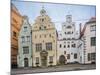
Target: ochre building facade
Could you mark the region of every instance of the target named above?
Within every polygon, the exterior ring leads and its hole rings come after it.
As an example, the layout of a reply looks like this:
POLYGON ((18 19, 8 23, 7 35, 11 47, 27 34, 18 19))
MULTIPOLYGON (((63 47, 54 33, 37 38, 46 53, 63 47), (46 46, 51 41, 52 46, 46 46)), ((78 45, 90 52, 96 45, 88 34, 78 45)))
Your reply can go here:
POLYGON ((11 63, 12 67, 16 67, 17 65, 17 60, 18 46, 18 37, 21 26, 22 22, 22 17, 15 6, 12 4, 11 7, 11 63))

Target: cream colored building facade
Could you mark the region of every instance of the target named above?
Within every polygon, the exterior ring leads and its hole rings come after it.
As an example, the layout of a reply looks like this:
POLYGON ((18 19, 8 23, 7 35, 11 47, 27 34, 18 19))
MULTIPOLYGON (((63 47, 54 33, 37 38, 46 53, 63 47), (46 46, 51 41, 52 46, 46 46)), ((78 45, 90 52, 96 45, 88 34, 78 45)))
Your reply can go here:
POLYGON ((34 24, 32 26, 32 40, 33 54, 33 65, 34 67, 39 66, 48 66, 55 65, 57 64, 56 60, 57 56, 56 52, 57 48, 56 46, 58 45, 56 45, 57 41, 56 42, 57 38, 56 33, 56 29, 54 23, 52 22, 51 21, 50 17, 49 17, 43 7, 42 10, 40 12, 40 16, 37 17, 34 24))

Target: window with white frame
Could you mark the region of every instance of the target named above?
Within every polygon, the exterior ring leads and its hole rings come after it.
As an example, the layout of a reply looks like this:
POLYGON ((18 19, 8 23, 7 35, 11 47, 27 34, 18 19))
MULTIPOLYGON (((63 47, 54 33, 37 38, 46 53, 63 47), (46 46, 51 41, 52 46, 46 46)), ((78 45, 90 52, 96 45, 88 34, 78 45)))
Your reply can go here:
POLYGON ((70 59, 70 54, 67 54, 67 59, 70 59))
POLYGON ((91 25, 90 27, 90 31, 96 31, 96 25, 91 25))
POLYGON ((30 47, 26 46, 24 47, 23 48, 23 54, 28 54, 29 52, 29 48, 30 47))
POLYGON ((96 60, 96 53, 91 53, 91 60, 96 60))
POLYGON ((25 33, 27 31, 27 27, 25 25, 24 30, 25 33))
POLYGON ((77 59, 77 53, 74 54, 74 59, 77 59))
POLYGON ((46 42, 46 50, 52 50, 52 42, 48 42, 47 44, 46 42))
POLYGON ((51 64, 53 61, 53 56, 49 56, 49 60, 51 64))
POLYGON ((27 38, 27 42, 30 42, 30 36, 26 36, 27 38))
POLYGON ((60 43, 59 47, 61 48, 62 46, 60 43))
POLYGON ((91 37, 91 46, 96 46, 96 37, 91 37))
POLYGON ((37 44, 36 45, 36 51, 41 51, 42 49, 42 45, 43 44, 39 43, 37 44))
POLYGON ((39 64, 39 57, 36 57, 36 64, 39 64))
POLYGON ((25 37, 23 35, 21 38, 22 43, 26 42, 25 41, 25 37))

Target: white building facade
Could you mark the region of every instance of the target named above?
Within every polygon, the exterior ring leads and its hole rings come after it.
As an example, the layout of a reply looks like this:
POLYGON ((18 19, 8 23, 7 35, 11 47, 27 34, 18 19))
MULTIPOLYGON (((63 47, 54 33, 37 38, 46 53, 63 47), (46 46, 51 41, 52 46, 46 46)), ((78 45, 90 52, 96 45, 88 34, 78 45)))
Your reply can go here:
POLYGON ((24 16, 23 19, 23 23, 19 34, 18 41, 18 47, 19 45, 17 60, 18 58, 17 64, 18 62, 18 67, 32 67, 32 38, 31 27, 28 21, 28 17, 26 16, 24 16))
POLYGON ((76 31, 75 22, 72 21, 72 15, 67 15, 66 18, 66 22, 63 23, 62 27, 62 31, 60 32, 58 32, 57 49, 57 59, 59 63, 65 63, 63 64, 72 63, 80 63, 80 57, 79 54, 80 56, 79 50, 80 52, 79 48, 78 48, 80 44, 79 45, 79 41, 81 41, 79 38, 79 33, 76 31), (61 60, 64 61, 66 62, 60 62, 61 60))
POLYGON ((84 59, 84 64, 95 63, 96 63, 96 18, 95 17, 91 18, 88 22, 87 21, 81 33, 81 40, 85 41, 84 42, 84 53, 83 51, 84 59))

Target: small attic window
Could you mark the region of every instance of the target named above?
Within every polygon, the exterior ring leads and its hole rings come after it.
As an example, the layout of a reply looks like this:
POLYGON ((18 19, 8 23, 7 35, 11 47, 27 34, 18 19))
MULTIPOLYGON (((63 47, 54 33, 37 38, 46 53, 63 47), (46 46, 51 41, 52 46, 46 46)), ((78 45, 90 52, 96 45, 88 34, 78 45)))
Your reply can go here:
POLYGON ((42 21, 43 23, 44 19, 42 19, 42 21))
POLYGON ((27 27, 24 27, 24 31, 26 32, 27 31, 27 27))

